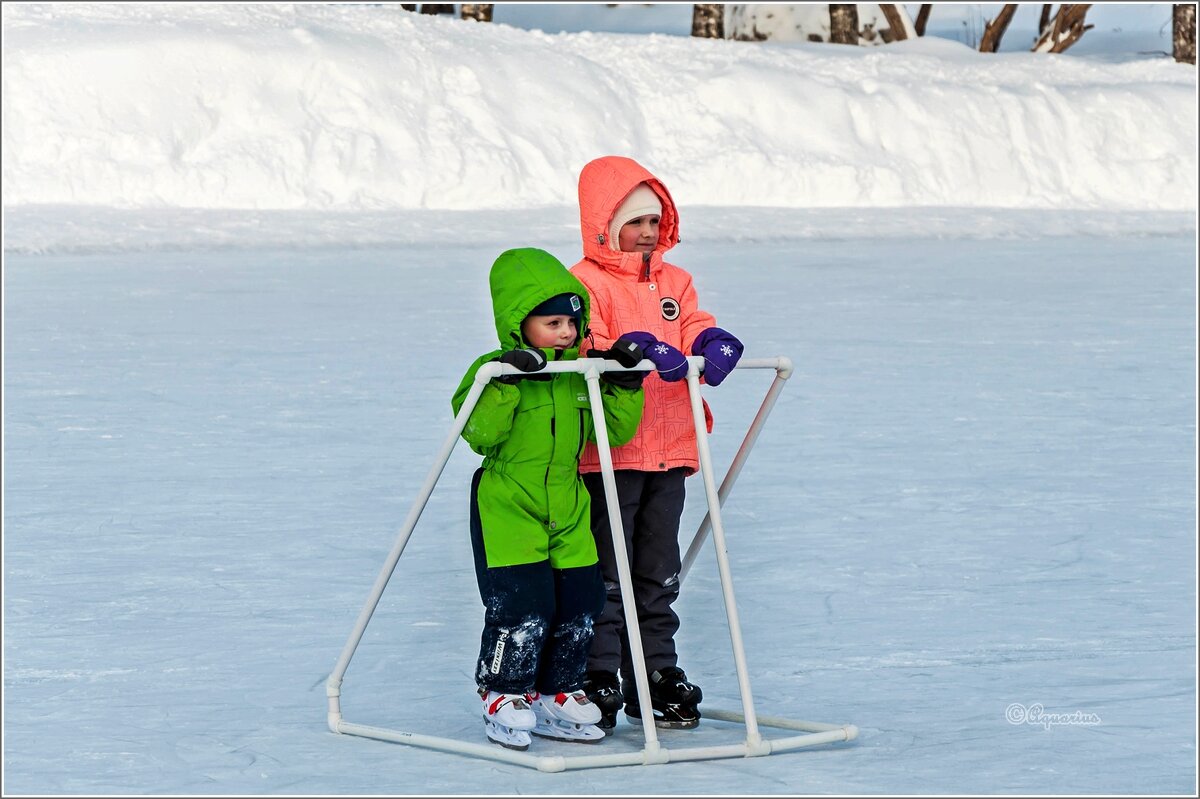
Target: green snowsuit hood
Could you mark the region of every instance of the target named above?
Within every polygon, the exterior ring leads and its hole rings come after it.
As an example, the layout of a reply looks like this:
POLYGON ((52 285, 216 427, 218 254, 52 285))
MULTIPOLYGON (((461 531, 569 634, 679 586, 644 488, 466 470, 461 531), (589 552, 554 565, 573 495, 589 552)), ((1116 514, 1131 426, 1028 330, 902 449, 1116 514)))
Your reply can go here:
POLYGON ((590 317, 590 300, 585 286, 552 255, 540 249, 525 248, 505 251, 494 263, 489 276, 496 331, 502 351, 528 346, 522 339, 521 324, 532 310, 544 301, 561 294, 574 294, 580 298, 582 310, 578 337, 573 348, 566 352, 575 352, 577 357, 590 317))
MULTIPOLYGON (((485 457, 477 496, 488 568, 549 561, 555 569, 589 566, 598 561, 590 526, 590 497, 577 471, 584 444, 596 440, 585 377, 577 372, 529 377, 510 384, 492 380, 484 389, 461 434, 474 451, 485 457)), ((534 307, 559 294, 576 293, 583 302, 579 337, 571 349, 543 351, 550 360, 577 360, 591 305, 585 287, 553 256, 537 248, 506 250, 494 263, 489 277, 499 348, 474 360, 452 398, 452 408, 457 416, 479 368, 509 350, 526 346, 520 331, 522 321, 534 307)), ((624 388, 600 381, 606 430, 612 447, 622 445, 633 437, 641 420, 643 389, 624 388)))

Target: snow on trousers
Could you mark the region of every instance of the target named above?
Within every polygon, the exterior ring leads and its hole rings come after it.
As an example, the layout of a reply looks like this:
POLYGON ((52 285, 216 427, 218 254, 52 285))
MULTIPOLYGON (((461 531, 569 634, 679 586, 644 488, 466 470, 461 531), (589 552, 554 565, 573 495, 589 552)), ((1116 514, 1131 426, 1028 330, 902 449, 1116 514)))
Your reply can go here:
MULTIPOLYGON (((647 672, 677 665, 674 637, 679 627, 679 619, 671 606, 678 597, 681 562, 678 531, 684 505, 686 468, 679 467, 662 472, 618 470, 614 473, 626 549, 629 554, 632 585, 647 672)), ((612 537, 601 474, 591 473, 583 476, 592 498, 592 525, 608 600, 595 625, 595 634, 588 662, 588 671, 621 672, 628 698, 635 698, 635 683, 612 537)))
POLYGON ((581 687, 596 618, 604 607, 605 595, 599 564, 554 570, 549 561, 488 568, 478 501, 479 484, 485 469, 476 470, 471 485, 470 527, 477 582, 486 613, 476 676, 478 686, 502 693, 527 693, 535 690, 545 693, 570 692, 581 687))

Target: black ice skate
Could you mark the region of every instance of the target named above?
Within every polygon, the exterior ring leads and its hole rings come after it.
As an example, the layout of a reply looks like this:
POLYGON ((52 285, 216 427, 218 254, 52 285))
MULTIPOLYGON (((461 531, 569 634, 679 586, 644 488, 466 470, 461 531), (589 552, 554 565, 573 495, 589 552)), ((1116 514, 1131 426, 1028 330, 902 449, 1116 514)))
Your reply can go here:
MULTIPOLYGON (((683 670, 676 667, 669 667, 650 673, 650 693, 655 726, 660 728, 677 729, 689 729, 698 726, 701 715, 697 706, 703 698, 701 689, 688 681, 683 670)), ((625 712, 628 717, 639 720, 642 718, 638 700, 636 695, 625 703, 625 712)))
POLYGON ((589 671, 586 675, 583 686, 584 691, 595 706, 600 709, 602 716, 601 720, 595 725, 607 734, 611 734, 616 724, 617 713, 621 709, 623 701, 617 674, 611 672, 589 671))

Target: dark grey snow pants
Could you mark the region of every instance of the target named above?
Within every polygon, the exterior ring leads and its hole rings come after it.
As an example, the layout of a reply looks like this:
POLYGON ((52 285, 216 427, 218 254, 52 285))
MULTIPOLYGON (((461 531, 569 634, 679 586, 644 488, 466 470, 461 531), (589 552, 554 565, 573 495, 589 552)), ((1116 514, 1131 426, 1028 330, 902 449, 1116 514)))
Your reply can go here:
MULTIPOLYGON (((674 637, 679 627, 679 618, 671 607, 678 596, 680 566, 679 525, 685 498, 685 469, 681 467, 662 472, 619 470, 614 473, 626 549, 629 555, 633 590, 647 672, 678 665, 674 637)), ((604 609, 594 626, 594 636, 588 660, 588 671, 621 672, 629 696, 635 696, 635 684, 617 568, 601 473, 588 473, 582 477, 591 495, 592 527, 607 595, 604 609)))

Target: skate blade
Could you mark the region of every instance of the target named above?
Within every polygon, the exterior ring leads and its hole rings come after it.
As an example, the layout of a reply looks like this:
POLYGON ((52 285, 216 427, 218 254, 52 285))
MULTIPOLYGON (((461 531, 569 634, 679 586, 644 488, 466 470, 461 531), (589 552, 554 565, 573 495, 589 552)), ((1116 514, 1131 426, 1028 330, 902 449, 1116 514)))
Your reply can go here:
MULTIPOLYGON (((659 729, 693 729, 699 726, 699 717, 689 720, 668 720, 655 718, 654 723, 655 727, 659 729)), ((642 721, 640 716, 636 716, 626 712, 627 720, 632 724, 640 726, 642 721)))
POLYGON ((532 743, 527 730, 517 730, 499 725, 489 721, 485 721, 485 732, 489 741, 505 748, 517 751, 527 751, 532 743))
POLYGON ((606 733, 595 725, 590 725, 586 727, 579 725, 571 725, 570 727, 554 726, 540 724, 537 728, 531 731, 533 735, 547 739, 572 743, 594 744, 604 740, 606 733))
POLYGON ((494 739, 489 736, 489 741, 504 748, 516 751, 527 751, 530 747, 531 743, 520 744, 494 739))
POLYGON ((663 729, 692 729, 699 726, 699 719, 688 721, 664 721, 656 720, 655 723, 656 728, 663 729))

